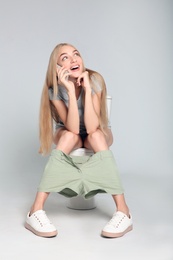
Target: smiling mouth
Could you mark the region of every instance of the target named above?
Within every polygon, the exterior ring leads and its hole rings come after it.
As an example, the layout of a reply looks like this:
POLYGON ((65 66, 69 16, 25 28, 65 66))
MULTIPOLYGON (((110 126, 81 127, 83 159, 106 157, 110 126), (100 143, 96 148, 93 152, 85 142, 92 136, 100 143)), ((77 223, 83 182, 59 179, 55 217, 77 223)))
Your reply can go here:
POLYGON ((77 65, 70 68, 71 71, 75 71, 79 69, 79 65, 77 65))

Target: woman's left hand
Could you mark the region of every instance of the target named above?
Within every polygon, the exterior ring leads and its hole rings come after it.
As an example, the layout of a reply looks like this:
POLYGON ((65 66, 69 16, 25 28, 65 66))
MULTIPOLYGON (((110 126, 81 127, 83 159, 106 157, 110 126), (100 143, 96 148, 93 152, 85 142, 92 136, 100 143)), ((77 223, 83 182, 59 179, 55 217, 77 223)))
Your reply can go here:
POLYGON ((91 86, 90 82, 89 75, 88 71, 84 71, 78 78, 77 81, 77 85, 79 86, 81 85, 84 89, 85 91, 90 90, 91 90, 91 86))

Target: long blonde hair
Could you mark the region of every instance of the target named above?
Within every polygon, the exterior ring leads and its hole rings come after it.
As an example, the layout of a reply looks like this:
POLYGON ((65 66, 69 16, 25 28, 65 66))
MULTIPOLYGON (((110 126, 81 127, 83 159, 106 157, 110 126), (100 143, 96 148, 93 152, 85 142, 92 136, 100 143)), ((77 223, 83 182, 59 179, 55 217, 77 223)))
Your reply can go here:
MULTIPOLYGON (((53 132, 54 134, 53 123, 54 121, 58 122, 59 118, 58 114, 53 104, 49 98, 49 88, 52 87, 54 96, 58 95, 58 80, 56 72, 57 60, 59 49, 63 46, 67 45, 68 47, 73 45, 66 43, 61 43, 56 46, 52 52, 49 61, 46 77, 43 88, 41 98, 40 108, 39 127, 39 132, 40 146, 39 153, 44 155, 49 154, 52 148, 53 140, 53 132)), ((86 69, 89 73, 92 89, 96 91, 97 95, 97 87, 95 81, 100 86, 102 90, 101 101, 100 122, 100 129, 106 134, 104 130, 108 127, 107 109, 106 102, 106 98, 107 92, 105 82, 102 76, 98 72, 88 69, 86 69)))

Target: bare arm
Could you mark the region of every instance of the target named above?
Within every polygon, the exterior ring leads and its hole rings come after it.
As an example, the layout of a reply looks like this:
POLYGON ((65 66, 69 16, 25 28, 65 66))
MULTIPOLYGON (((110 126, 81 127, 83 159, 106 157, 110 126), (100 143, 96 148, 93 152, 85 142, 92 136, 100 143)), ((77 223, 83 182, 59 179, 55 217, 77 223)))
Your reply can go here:
POLYGON ((75 93, 74 94, 70 93, 72 94, 69 94, 69 102, 68 109, 66 106, 63 101, 59 100, 52 100, 52 102, 54 105, 60 118, 64 125, 66 129, 76 134, 79 134, 79 116, 77 104, 75 93))
POLYGON ((63 69, 61 69, 59 77, 60 79, 60 84, 62 84, 67 91, 69 99, 68 108, 66 106, 63 101, 57 100, 52 100, 52 102, 54 105, 61 120, 66 128, 67 129, 72 132, 76 134, 79 134, 79 126, 80 122, 78 109, 75 91, 74 83, 70 81, 68 81, 66 71, 63 69))
POLYGON ((85 100, 84 117, 84 121, 87 133, 89 134, 90 133, 96 131, 96 130, 99 126, 100 107, 101 93, 92 95, 92 91, 89 80, 88 73, 89 72, 85 71, 78 80, 80 81, 82 78, 82 87, 84 88, 85 92, 85 100))

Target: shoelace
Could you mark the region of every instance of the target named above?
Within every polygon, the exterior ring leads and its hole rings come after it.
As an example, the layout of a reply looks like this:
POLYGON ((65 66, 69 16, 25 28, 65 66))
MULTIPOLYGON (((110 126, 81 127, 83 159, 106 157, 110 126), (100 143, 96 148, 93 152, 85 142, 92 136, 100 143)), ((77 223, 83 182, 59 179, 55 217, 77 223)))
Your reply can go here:
POLYGON ((125 217, 125 215, 121 216, 117 213, 114 215, 113 215, 112 219, 109 221, 107 225, 111 225, 112 227, 112 225, 118 227, 121 222, 122 222, 125 217))
POLYGON ((37 212, 38 216, 34 214, 35 218, 39 221, 41 225, 44 225, 51 224, 51 223, 47 216, 45 212, 44 211, 40 213, 38 213, 37 212))

